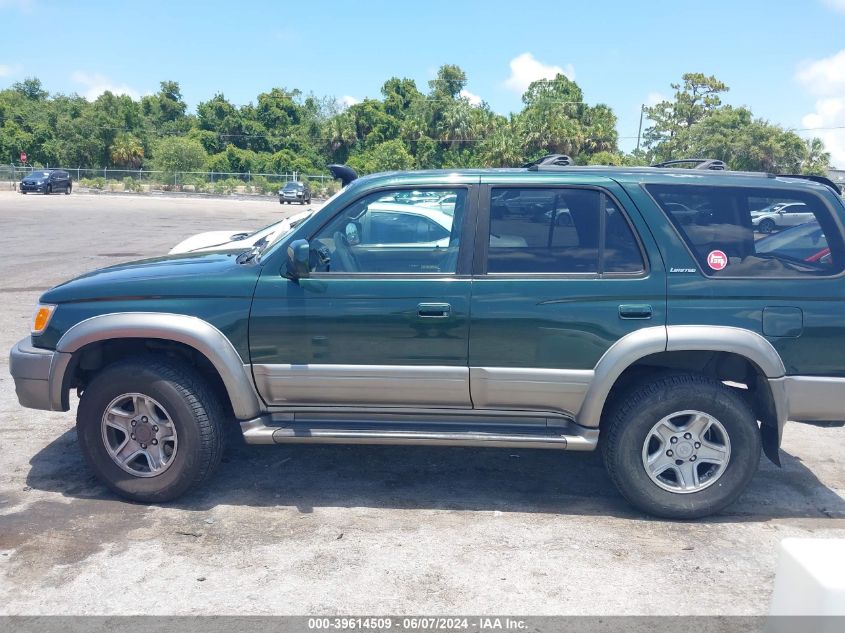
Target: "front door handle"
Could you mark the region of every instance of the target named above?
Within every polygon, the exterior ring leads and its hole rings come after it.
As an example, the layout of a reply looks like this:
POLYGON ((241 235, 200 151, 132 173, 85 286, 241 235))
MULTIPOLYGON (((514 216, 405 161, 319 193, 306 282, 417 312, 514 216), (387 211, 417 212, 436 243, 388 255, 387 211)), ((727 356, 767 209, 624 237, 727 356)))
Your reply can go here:
POLYGON ((418 316, 424 318, 447 318, 450 316, 451 308, 450 304, 446 303, 422 303, 418 305, 418 316))
POLYGON ((623 319, 650 319, 653 315, 653 309, 651 305, 645 304, 624 304, 619 306, 619 317, 623 319))

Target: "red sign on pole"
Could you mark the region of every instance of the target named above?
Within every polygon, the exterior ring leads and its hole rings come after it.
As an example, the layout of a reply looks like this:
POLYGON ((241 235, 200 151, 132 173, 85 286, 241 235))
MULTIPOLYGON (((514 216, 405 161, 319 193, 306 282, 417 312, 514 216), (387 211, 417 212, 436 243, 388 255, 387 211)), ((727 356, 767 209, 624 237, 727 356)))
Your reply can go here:
POLYGON ((22 163, 26 163, 27 158, 27 154, 25 152, 21 152, 20 157, 20 159, 22 163))

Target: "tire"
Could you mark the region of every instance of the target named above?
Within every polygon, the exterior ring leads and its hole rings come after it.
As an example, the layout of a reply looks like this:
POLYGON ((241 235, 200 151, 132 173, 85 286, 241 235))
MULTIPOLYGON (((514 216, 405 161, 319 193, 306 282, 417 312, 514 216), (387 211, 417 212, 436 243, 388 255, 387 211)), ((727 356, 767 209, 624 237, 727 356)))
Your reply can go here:
MULTIPOLYGON (((159 503, 173 500, 210 478, 222 456, 224 409, 207 384, 188 364, 153 356, 146 356, 116 362, 99 372, 83 392, 77 412, 77 430, 80 447, 89 466, 107 487, 122 497, 144 503, 159 503), (133 396, 151 399, 161 408, 154 409, 159 420, 140 418, 132 426, 137 433, 136 440, 159 444, 150 440, 151 429, 160 430, 153 423, 174 429, 169 461, 159 474, 153 474, 150 459, 139 455, 124 468, 111 456, 108 447, 110 442, 120 446, 121 431, 114 432, 104 421, 107 409, 114 410, 123 397, 132 400, 133 396), (149 472, 137 475, 146 462, 149 472), (140 433, 141 425, 146 427, 144 437, 140 433)), ((132 424, 123 417, 131 414, 123 413, 113 419, 125 425, 132 424)), ((163 438, 158 449, 164 455, 168 438, 163 438)), ((147 409, 126 404, 137 415, 147 409)), ((137 449, 127 445, 127 454, 137 449)))
POLYGON ((72 185, 69 183, 68 183, 64 191, 65 195, 70 195, 72 190, 72 185))
POLYGON ((758 226, 759 231, 762 233, 769 234, 775 231, 777 227, 774 221, 769 218, 762 220, 758 226))
POLYGON ((693 374, 669 374, 634 387, 612 404, 605 420, 603 456, 609 475, 623 496, 635 507, 649 514, 670 519, 694 519, 717 513, 735 501, 748 485, 757 469, 761 452, 761 438, 756 419, 747 403, 734 391, 712 378, 693 374), (689 429, 693 429, 692 419, 708 419, 716 420, 697 442, 688 442, 682 433, 687 427, 672 432, 675 444, 661 444, 654 432, 657 427, 666 432, 665 420, 690 420, 689 429), (675 475, 684 472, 671 465, 656 481, 646 470, 646 459, 651 464, 652 455, 657 459, 681 465, 681 469, 693 468, 701 478, 701 485, 680 492, 681 481, 675 475), (720 444, 728 448, 722 467, 711 464, 704 452, 720 444), (701 452, 703 458, 696 464, 692 464, 701 452))
POLYGON ((28 193, 25 191, 21 190, 20 192, 22 195, 26 195, 28 193))

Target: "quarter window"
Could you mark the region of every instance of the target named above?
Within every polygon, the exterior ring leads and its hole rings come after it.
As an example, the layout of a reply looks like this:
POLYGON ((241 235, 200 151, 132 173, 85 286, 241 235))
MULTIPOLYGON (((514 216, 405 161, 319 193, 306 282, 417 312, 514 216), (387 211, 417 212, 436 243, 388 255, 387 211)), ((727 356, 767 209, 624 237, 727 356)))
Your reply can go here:
POLYGON ((314 272, 330 273, 456 273, 460 235, 466 204, 466 191, 462 189, 432 189, 424 190, 379 192, 362 198, 346 208, 312 238, 314 272))
POLYGON ((833 216, 820 198, 810 192, 798 192, 775 189, 753 189, 733 187, 701 187, 685 185, 649 185, 648 190, 676 227, 696 258, 700 268, 707 275, 723 277, 798 277, 827 276, 842 272, 845 261, 845 244, 833 216))
POLYGON ((638 243, 624 213, 608 195, 597 190, 564 188, 493 188, 491 194, 490 223, 487 273, 636 273, 644 270, 644 263, 638 243))

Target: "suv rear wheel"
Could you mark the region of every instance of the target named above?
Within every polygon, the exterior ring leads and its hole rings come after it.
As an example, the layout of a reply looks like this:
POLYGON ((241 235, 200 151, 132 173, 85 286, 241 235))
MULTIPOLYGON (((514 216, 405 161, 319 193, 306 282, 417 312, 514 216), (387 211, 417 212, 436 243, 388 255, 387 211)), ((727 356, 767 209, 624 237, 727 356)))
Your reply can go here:
POLYGON ((760 433, 754 414, 742 398, 720 382, 708 377, 690 374, 676 374, 662 377, 634 388, 617 401, 607 417, 607 438, 603 446, 604 459, 610 476, 622 494, 637 508, 656 516, 678 519, 698 518, 720 511, 738 498, 752 478, 758 466, 761 450, 760 433))
POLYGON ((223 409, 205 381, 188 365, 168 359, 146 357, 114 363, 97 374, 82 394, 77 416, 77 431, 81 448, 88 464, 105 485, 121 496, 139 502, 164 502, 174 499, 209 477, 221 459, 223 409))

